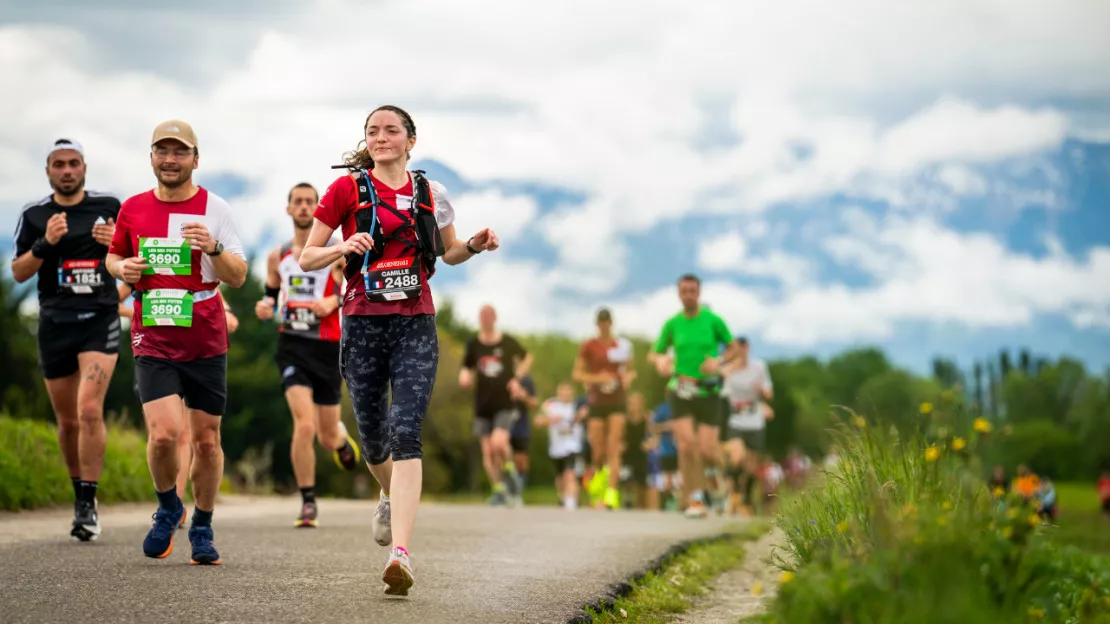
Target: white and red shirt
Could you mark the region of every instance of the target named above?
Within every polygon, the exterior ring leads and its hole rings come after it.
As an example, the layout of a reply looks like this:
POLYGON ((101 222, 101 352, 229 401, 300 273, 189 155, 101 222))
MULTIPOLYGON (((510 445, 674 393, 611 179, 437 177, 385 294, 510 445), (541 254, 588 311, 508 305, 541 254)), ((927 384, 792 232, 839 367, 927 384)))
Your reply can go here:
MULTIPOLYGON (((402 315, 434 314, 435 310, 425 270, 421 267, 422 290, 419 297, 391 302, 370 302, 365 295, 365 285, 361 275, 356 278, 348 279, 343 304, 343 314, 368 316, 397 314, 402 315)), ((343 240, 349 239, 357 230, 355 214, 358 210, 358 192, 353 179, 347 174, 333 181, 324 194, 314 214, 315 218, 334 229, 341 229, 343 240)), ((407 183, 399 189, 392 189, 376 178, 371 170, 370 177, 381 202, 390 206, 402 214, 407 214, 414 192, 411 174, 407 183)), ((444 228, 454 223, 454 212, 445 188, 439 182, 428 180, 435 205, 435 215, 438 226, 444 228)), ((377 215, 384 235, 392 234, 404 223, 392 211, 378 208, 377 215)), ((386 259, 400 257, 405 245, 399 241, 387 240, 382 257, 386 259)), ((416 241, 410 229, 403 236, 411 241, 416 241)))
MULTIPOLYGON (((341 332, 340 313, 338 308, 329 315, 304 329, 295 326, 286 322, 290 308, 301 306, 306 307, 319 300, 339 294, 339 286, 334 277, 333 266, 328 266, 314 271, 304 271, 299 264, 299 249, 295 251, 291 240, 281 247, 278 268, 280 280, 280 292, 278 306, 283 321, 278 331, 286 334, 332 342, 340 341, 341 332)), ((334 239, 328 244, 336 244, 338 240, 334 239)))
MULTIPOLYGON (((211 258, 195 247, 191 253, 191 275, 143 275, 133 288, 141 292, 157 288, 182 289, 203 294, 194 299, 192 327, 164 326, 142 326, 142 303, 136 298, 131 326, 133 352, 135 356, 150 356, 181 362, 223 355, 228 349, 228 334, 222 300, 217 296, 205 296, 219 286, 211 258)), ((246 257, 231 214, 231 208, 224 199, 202 187, 192 198, 179 202, 165 202, 157 198, 153 190, 136 195, 124 201, 121 207, 109 253, 128 258, 136 256, 140 237, 179 237, 183 224, 197 222, 207 227, 212 238, 223 244, 224 252, 246 257)))

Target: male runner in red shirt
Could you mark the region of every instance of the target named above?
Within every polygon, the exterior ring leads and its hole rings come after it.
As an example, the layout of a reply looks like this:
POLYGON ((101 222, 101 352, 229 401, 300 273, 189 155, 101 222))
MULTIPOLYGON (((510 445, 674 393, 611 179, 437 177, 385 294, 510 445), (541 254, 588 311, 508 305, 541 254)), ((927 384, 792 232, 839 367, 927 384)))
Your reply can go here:
POLYGON ((222 561, 214 546, 211 519, 224 466, 220 441, 220 423, 226 404, 226 357, 229 331, 217 287, 222 282, 238 288, 246 281, 247 265, 228 202, 193 182, 191 175, 199 163, 198 143, 192 128, 183 121, 171 120, 157 126, 152 137, 151 162, 158 186, 123 202, 106 262, 112 275, 134 286, 135 306, 131 328, 136 376, 148 429, 147 457, 159 503, 152 527, 142 545, 145 556, 163 559, 172 552, 174 531, 186 512, 175 487, 178 468, 177 440, 182 431, 182 416, 189 418, 194 454, 192 473, 195 508, 189 533, 193 564, 218 564, 222 561))

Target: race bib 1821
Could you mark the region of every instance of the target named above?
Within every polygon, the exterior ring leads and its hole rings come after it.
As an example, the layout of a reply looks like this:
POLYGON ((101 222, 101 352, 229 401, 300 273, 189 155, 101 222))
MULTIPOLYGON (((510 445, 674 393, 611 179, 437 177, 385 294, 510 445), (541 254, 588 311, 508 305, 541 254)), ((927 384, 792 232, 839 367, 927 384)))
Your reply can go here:
POLYGON ((420 262, 414 257, 404 257, 380 260, 371 265, 367 270, 364 277, 367 297, 370 301, 381 302, 397 301, 418 298, 422 292, 421 269, 420 262))
POLYGON ((182 238, 139 238, 139 255, 149 267, 143 270, 143 275, 191 275, 192 267, 192 247, 182 238))
POLYGON ((154 289, 143 293, 141 300, 142 308, 142 326, 165 326, 192 327, 194 294, 184 289, 154 289))
POLYGON ((100 261, 92 259, 84 260, 63 260, 58 266, 58 282, 59 288, 72 294, 91 294, 103 284, 102 276, 99 271, 100 261))

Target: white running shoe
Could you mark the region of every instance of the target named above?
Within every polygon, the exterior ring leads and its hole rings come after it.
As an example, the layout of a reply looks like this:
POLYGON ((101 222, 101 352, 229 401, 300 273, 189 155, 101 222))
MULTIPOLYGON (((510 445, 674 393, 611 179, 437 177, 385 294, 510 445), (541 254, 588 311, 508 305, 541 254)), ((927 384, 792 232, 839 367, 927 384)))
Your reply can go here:
POLYGON ((708 511, 705 505, 699 501, 695 501, 690 504, 685 511, 686 518, 701 519, 708 517, 708 511))
POLYGON ((381 579, 386 583, 385 595, 407 596, 409 588, 414 584, 414 578, 409 556, 405 551, 395 547, 391 551, 390 557, 381 579))
POLYGON ((390 545, 392 541, 391 520, 391 504, 389 499, 384 497, 379 499, 379 503, 374 513, 373 518, 372 530, 374 539, 379 545, 384 546, 390 545))

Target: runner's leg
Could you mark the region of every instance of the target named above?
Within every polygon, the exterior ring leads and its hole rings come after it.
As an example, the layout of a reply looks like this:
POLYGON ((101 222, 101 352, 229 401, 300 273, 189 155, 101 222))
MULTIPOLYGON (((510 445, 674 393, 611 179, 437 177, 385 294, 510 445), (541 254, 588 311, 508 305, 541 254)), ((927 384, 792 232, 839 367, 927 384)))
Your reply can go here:
POLYGON ((695 423, 692 414, 684 414, 673 419, 673 433, 678 456, 678 467, 681 478, 681 485, 682 499, 680 503, 680 508, 685 504, 693 504, 692 496, 701 489, 704 480, 695 433, 695 423))
POLYGON ((70 477, 74 482, 75 504, 80 492, 81 466, 79 449, 80 437, 80 428, 78 416, 77 400, 81 377, 79 371, 75 371, 65 377, 45 378, 45 384, 56 417, 58 442, 70 477))
POLYGON ((173 534, 182 521, 185 510, 177 491, 176 482, 178 474, 178 440, 182 434, 184 407, 182 398, 174 391, 177 377, 160 362, 147 363, 141 357, 136 363, 136 374, 139 378, 140 394, 145 398, 165 394, 143 403, 143 410, 148 433, 147 460, 159 506, 154 516, 154 522, 143 543, 144 555, 154 558, 166 558, 173 550, 173 534))
MULTIPOLYGON (((406 595, 413 581, 408 549, 410 545, 422 489, 422 425, 435 383, 439 356, 438 335, 433 314, 408 317, 393 317, 394 333, 391 344, 395 345, 390 361, 389 374, 392 381, 392 403, 389 414, 390 434, 389 446, 394 462, 391 500, 393 517, 393 534, 395 545, 383 576, 387 594, 406 595)), ((505 444, 507 449, 507 430, 505 444)))
POLYGON ((605 420, 605 458, 609 473, 607 487, 605 494, 605 504, 612 509, 620 507, 619 489, 622 461, 625 426, 625 415, 621 413, 612 413, 605 420))
POLYGON ((286 385, 285 396, 294 421, 290 453, 295 479, 302 497, 302 509, 295 526, 315 526, 316 521, 315 478, 316 460, 314 446, 316 435, 316 407, 313 403, 311 387, 305 385, 286 385))

